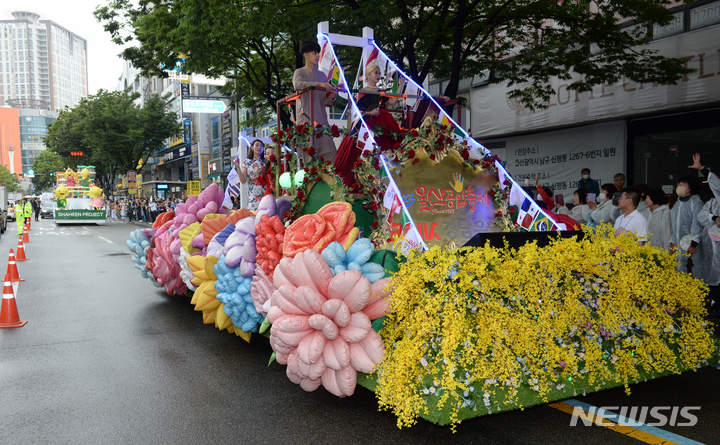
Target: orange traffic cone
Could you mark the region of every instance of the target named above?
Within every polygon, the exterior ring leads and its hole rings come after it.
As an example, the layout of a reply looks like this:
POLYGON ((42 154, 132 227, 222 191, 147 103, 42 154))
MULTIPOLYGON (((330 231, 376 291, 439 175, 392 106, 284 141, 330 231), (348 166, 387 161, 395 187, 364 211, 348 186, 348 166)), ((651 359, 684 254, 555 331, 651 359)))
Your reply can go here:
POLYGON ((21 327, 25 325, 28 321, 20 321, 15 298, 12 286, 8 279, 9 277, 7 274, 4 281, 2 303, 0 310, 0 328, 12 328, 21 327))
POLYGON ((23 229, 22 239, 23 243, 28 243, 30 242, 29 237, 28 230, 23 229))
POLYGON ((18 271, 15 259, 15 255, 13 249, 10 249, 9 255, 7 275, 9 276, 9 282, 20 282, 25 280, 19 277, 18 271))
POLYGON ((23 244, 22 237, 19 237, 17 250, 18 250, 16 257, 16 261, 27 261, 28 259, 25 254, 24 246, 23 244))
POLYGON ((31 231, 31 218, 27 218, 26 221, 26 225, 27 229, 25 230, 30 231, 31 231))

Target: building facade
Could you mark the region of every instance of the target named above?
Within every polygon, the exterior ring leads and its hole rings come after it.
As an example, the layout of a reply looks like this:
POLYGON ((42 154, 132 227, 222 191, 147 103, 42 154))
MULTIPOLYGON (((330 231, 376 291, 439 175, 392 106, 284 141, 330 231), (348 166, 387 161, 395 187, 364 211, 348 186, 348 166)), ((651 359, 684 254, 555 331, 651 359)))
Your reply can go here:
POLYGON ((88 94, 87 51, 87 41, 81 37, 50 20, 41 20, 39 14, 22 11, 12 12, 13 19, 0 20, 0 105, 9 105, 15 108, 46 109, 57 112, 65 107, 73 107, 88 94))
POLYGON ((39 109, 19 109, 19 125, 21 141, 21 153, 22 173, 27 175, 32 168, 35 158, 46 148, 43 139, 48 135, 48 125, 52 123, 58 117, 58 113, 49 110, 39 109))
MULTIPOLYGON (((580 77, 574 73, 572 80, 551 79, 555 92, 545 109, 531 111, 507 96, 509 90, 506 84, 489 84, 483 74, 464 80, 461 94, 467 98, 469 109, 464 109, 463 126, 495 154, 505 161, 511 174, 520 181, 527 179, 531 185, 538 175, 541 183, 564 195, 566 202, 570 201, 580 179, 582 168, 590 168, 592 178, 604 183, 612 183, 615 173, 625 173, 628 184, 647 184, 653 188, 661 188, 671 195, 679 178, 690 173, 686 167, 692 163, 692 153, 700 153, 704 164, 716 171, 720 170, 720 1, 700 0, 692 3, 671 8, 674 18, 667 26, 650 23, 628 24, 645 27, 652 39, 645 47, 668 57, 678 58, 695 71, 672 85, 640 84, 627 79, 615 84, 596 85, 591 92, 578 93, 568 89, 569 85, 580 77)), ((429 91, 443 91, 443 81, 434 81, 429 91)))

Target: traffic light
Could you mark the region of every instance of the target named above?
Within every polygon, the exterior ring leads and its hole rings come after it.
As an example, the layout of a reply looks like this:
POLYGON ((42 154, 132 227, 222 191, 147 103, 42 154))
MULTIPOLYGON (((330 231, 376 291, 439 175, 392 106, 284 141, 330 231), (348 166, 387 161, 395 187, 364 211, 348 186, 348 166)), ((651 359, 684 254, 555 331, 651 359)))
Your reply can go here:
POLYGON ((72 155, 70 156, 75 157, 79 157, 84 156, 84 153, 81 151, 74 151, 69 153, 72 155))
POLYGON ((80 151, 63 151, 58 153, 61 154, 59 155, 66 157, 80 157, 84 156, 84 152, 80 151))

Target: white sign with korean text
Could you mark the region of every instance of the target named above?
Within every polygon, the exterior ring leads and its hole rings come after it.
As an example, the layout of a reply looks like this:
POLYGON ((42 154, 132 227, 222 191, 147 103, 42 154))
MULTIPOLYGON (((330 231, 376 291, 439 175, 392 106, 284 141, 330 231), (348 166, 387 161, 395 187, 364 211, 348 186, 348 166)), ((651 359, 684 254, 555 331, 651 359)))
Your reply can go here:
POLYGON ((588 167, 591 171, 591 178, 597 180, 599 184, 613 182, 613 176, 617 173, 624 173, 625 145, 625 121, 615 121, 537 134, 485 141, 490 147, 504 145, 504 148, 491 149, 492 154, 497 155, 506 163, 508 171, 521 186, 527 178, 529 185, 534 186, 536 176, 540 176, 539 185, 549 186, 555 193, 563 193, 566 202, 572 202, 572 194, 577 188, 577 184, 581 177, 581 170, 588 167))

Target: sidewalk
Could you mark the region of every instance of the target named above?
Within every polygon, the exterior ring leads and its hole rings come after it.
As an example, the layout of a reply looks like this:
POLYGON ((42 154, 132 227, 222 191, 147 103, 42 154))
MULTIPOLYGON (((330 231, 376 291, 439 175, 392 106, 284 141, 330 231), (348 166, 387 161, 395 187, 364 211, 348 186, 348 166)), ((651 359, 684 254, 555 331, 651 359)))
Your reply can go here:
POLYGON ((106 218, 106 225, 129 224, 151 227, 152 223, 147 222, 140 220, 134 220, 130 221, 126 218, 120 218, 116 219, 110 218, 106 218))

